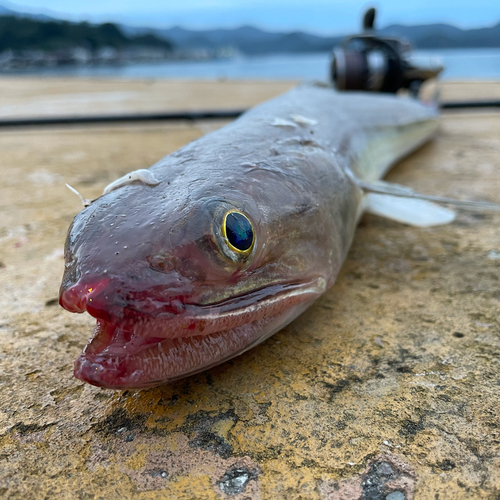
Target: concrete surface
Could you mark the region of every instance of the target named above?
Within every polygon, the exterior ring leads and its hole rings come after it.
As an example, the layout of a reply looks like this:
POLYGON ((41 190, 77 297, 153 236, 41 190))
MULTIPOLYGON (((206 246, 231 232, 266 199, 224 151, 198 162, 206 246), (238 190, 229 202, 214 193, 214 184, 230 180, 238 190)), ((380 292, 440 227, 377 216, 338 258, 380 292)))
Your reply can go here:
MULTIPOLYGON (((108 182, 135 168, 145 167, 221 123, 2 130, 0 138, 0 497, 12 499, 271 499, 391 500, 496 499, 500 494, 500 321, 500 214, 464 212, 449 227, 413 229, 372 216, 363 219, 338 282, 316 305, 266 343, 223 365, 174 384, 140 392, 112 392, 85 385, 72 377, 72 365, 94 327, 88 316, 70 314, 57 307, 57 293, 63 266, 62 248, 67 228, 79 208, 79 200, 63 186, 67 182, 92 199, 108 182)), ((447 113, 439 137, 397 167, 389 178, 427 193, 500 202, 500 113, 447 113)), ((136 102, 148 102, 147 83, 29 80, 0 79, 0 114, 34 114, 28 104, 94 92, 138 92, 136 102)), ((291 84, 200 83, 189 83, 190 93, 176 83, 170 87, 172 108, 191 107, 194 94, 199 105, 236 107, 249 105, 286 89, 291 84)), ((482 89, 498 90, 498 85, 449 84, 450 98, 488 97, 482 89)), ((101 110, 105 99, 91 105, 84 98, 67 109, 101 110)), ((105 111, 129 110, 115 103, 105 111)), ((48 114, 64 110, 57 104, 48 114)))
POLYGON ((151 112, 209 109, 236 109, 245 108, 284 92, 293 86, 294 82, 241 81, 236 84, 229 81, 142 80, 82 79, 61 78, 1 77, 0 82, 0 118, 15 117, 61 115, 83 114, 91 112, 105 113, 151 112))

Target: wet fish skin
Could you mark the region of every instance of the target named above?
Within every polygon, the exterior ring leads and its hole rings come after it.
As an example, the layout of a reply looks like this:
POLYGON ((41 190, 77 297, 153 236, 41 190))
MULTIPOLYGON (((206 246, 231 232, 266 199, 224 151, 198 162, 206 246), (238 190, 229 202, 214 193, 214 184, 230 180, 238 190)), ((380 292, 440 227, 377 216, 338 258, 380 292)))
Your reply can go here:
POLYGON ((288 324, 333 284, 353 238, 355 227, 363 210, 363 194, 355 179, 373 180, 382 177, 393 163, 429 138, 438 124, 435 112, 415 102, 390 97, 359 94, 338 94, 330 89, 307 84, 253 109, 235 122, 192 143, 160 161, 150 169, 158 185, 130 184, 107 193, 77 215, 68 233, 65 252, 66 266, 60 293, 60 304, 71 312, 88 312, 98 320, 94 335, 75 365, 75 376, 92 384, 110 388, 146 387, 195 373, 243 352, 288 324), (240 210, 252 223, 256 241, 249 256, 234 254, 220 234, 224 216, 230 210, 240 210))

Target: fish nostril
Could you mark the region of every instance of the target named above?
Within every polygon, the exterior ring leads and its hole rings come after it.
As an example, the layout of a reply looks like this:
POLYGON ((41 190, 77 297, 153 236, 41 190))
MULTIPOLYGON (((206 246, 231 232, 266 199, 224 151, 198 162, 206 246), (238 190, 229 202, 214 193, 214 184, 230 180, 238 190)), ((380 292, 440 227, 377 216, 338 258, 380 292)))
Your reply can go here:
POLYGON ((155 271, 166 273, 173 271, 175 267, 174 259, 169 256, 165 254, 157 254, 147 258, 148 261, 151 268, 155 271))
POLYGON ((113 291, 113 287, 110 285, 109 280, 104 280, 94 285, 89 285, 86 289, 86 311, 92 316, 101 320, 110 321, 114 318, 121 315, 121 311, 123 308, 123 299, 113 291))

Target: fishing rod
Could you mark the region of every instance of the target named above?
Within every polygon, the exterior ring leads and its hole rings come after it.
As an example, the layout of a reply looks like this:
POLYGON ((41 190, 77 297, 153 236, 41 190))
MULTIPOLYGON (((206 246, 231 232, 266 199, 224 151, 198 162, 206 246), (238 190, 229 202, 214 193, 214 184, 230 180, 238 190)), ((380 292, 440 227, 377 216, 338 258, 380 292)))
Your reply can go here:
POLYGON ((0 127, 33 126, 58 125, 87 124, 133 122, 162 121, 190 121, 220 119, 233 119, 238 117, 247 110, 242 109, 235 110, 191 111, 152 113, 117 114, 103 115, 80 115, 16 118, 0 119, 0 127))
MULTIPOLYGON (((156 113, 142 113, 128 114, 94 115, 57 116, 39 117, 13 118, 0 119, 0 128, 19 127, 61 125, 78 125, 93 124, 126 123, 160 121, 167 122, 236 119, 248 110, 245 109, 229 110, 187 111, 156 113)), ((494 100, 488 101, 457 101, 443 102, 439 104, 440 109, 445 110, 480 108, 500 108, 500 100, 494 100)))

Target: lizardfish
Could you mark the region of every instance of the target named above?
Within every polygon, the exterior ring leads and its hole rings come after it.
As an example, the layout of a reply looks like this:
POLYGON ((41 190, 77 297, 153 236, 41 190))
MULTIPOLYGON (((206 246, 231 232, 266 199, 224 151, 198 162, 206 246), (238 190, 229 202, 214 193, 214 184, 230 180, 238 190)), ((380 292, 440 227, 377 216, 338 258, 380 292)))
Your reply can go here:
POLYGON ((333 285, 350 246, 357 223, 365 209, 419 226, 452 221, 454 212, 425 201, 414 200, 410 191, 378 182, 395 162, 428 140, 439 126, 436 110, 415 100, 363 93, 338 93, 329 88, 311 84, 299 87, 248 112, 234 122, 191 143, 146 170, 137 171, 111 184, 101 196, 78 214, 71 225, 65 246, 65 270, 60 292, 60 304, 70 312, 87 312, 98 320, 93 335, 74 366, 75 377, 94 385, 114 389, 149 387, 199 372, 240 354, 270 337, 299 315, 333 285))

